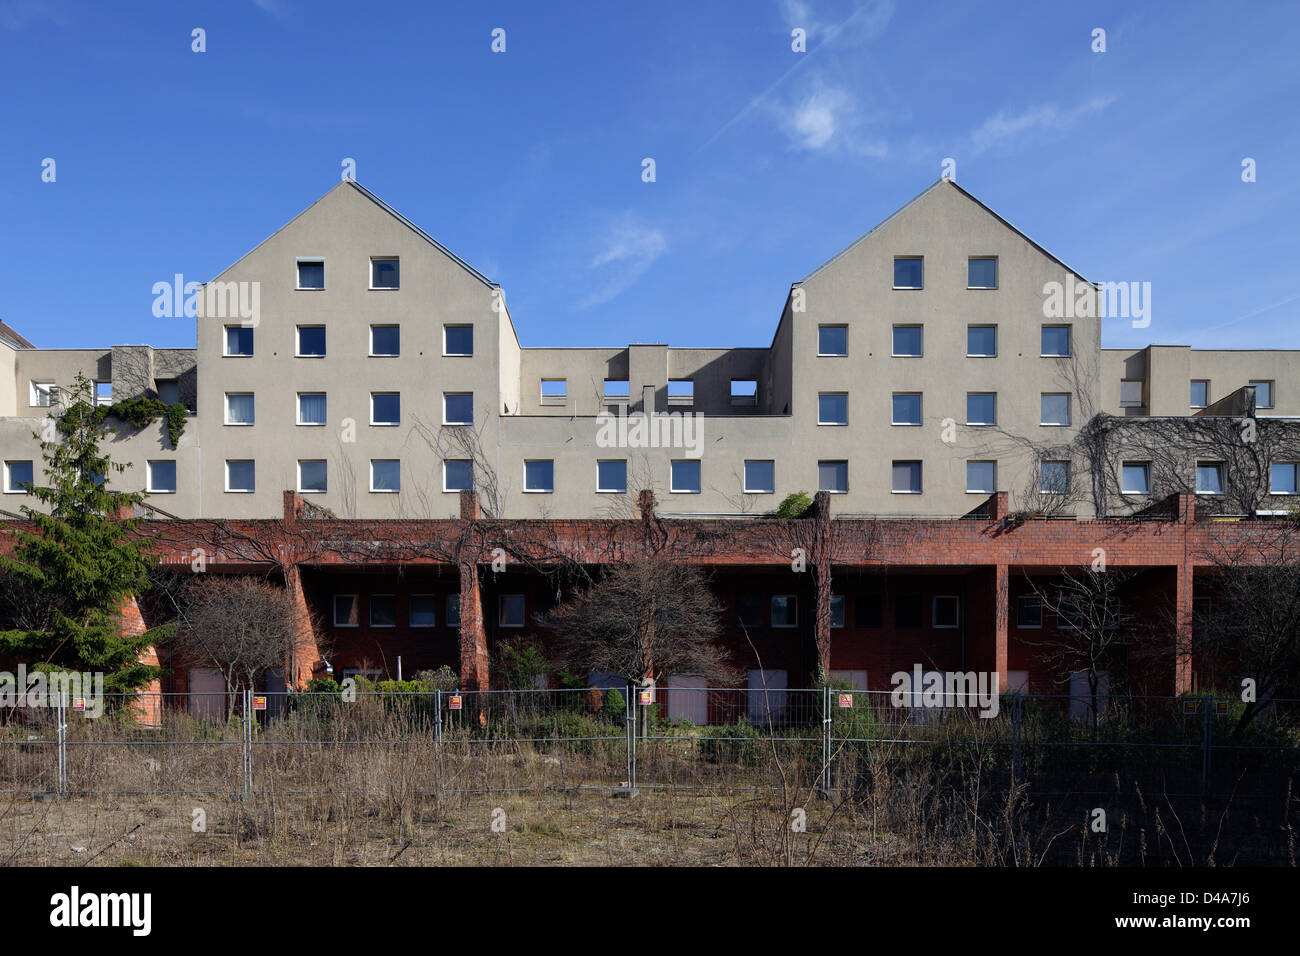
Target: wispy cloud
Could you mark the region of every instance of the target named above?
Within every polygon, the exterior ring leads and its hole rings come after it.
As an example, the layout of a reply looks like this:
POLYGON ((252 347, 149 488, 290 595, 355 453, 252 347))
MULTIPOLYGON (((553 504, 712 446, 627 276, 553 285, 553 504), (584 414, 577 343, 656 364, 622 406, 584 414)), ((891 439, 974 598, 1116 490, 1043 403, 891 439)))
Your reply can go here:
POLYGON ((1084 116, 1102 111, 1115 102, 1115 97, 1095 97, 1071 109, 1062 109, 1054 104, 1035 106, 1015 115, 1000 112, 988 119, 970 135, 971 146, 974 154, 982 153, 989 149, 1006 144, 1024 134, 1037 130, 1062 130, 1074 127, 1084 116))
POLYGON ((775 103, 770 107, 793 148, 806 151, 832 150, 882 158, 888 151, 885 141, 871 139, 864 135, 865 118, 856 98, 842 87, 829 85, 818 77, 804 94, 787 103, 775 103))
POLYGON ((579 303, 582 308, 589 308, 612 300, 643 276, 667 249, 667 239, 662 231, 644 223, 629 214, 624 214, 610 224, 601 238, 589 264, 588 293, 579 303))
POLYGON ((31 23, 47 19, 57 25, 65 25, 69 18, 64 5, 53 0, 0 0, 0 29, 13 31, 18 30, 31 23))

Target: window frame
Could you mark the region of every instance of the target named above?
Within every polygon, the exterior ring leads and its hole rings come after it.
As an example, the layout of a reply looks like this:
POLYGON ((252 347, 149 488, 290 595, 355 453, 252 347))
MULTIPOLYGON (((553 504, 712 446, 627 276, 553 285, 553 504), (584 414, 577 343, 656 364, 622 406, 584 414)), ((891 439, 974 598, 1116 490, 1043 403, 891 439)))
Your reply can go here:
POLYGON ((966 396, 966 404, 965 425, 972 427, 996 427, 998 417, 998 392, 991 392, 967 391, 966 396), (986 397, 992 399, 992 414, 988 421, 973 421, 971 415, 971 397, 986 397))
POLYGON ((444 391, 442 403, 442 424, 446 426, 458 427, 473 426, 474 422, 474 412, 473 403, 474 391, 444 391), (468 421, 448 421, 448 398, 459 397, 465 397, 469 397, 469 409, 470 413, 468 421))
POLYGON ((900 291, 920 291, 924 289, 924 282, 925 268, 923 255, 895 255, 892 260, 891 283, 891 290, 900 291), (898 286, 898 264, 905 261, 919 263, 920 275, 917 285, 898 286))
POLYGON ((240 391, 238 392, 224 392, 223 412, 224 416, 223 425, 233 427, 253 427, 256 423, 256 409, 255 392, 249 391, 240 391), (248 421, 232 421, 230 400, 232 396, 248 396, 252 401, 252 418, 248 421))
POLYGON ((324 256, 300 256, 295 258, 294 280, 295 284, 294 291, 324 291, 326 287, 325 282, 326 261, 324 256), (321 265, 321 286, 302 286, 301 266, 306 265, 321 265))
POLYGON ((473 323, 444 323, 442 338, 442 357, 472 358, 475 354, 474 327, 473 323), (448 350, 448 339, 447 332, 451 329, 468 329, 470 336, 470 346, 468 352, 453 352, 448 350))
POLYGON ((848 340, 849 328, 846 323, 822 323, 818 325, 817 357, 847 357, 849 353, 848 348, 848 340), (827 352, 822 350, 822 334, 823 330, 842 330, 844 341, 843 352, 827 352))
POLYGON ((401 391, 370 391, 369 425, 373 427, 401 427, 401 391), (397 416, 395 421, 376 421, 376 414, 375 399, 379 396, 396 396, 397 402, 397 416))
POLYGON ((966 358, 998 358, 998 323, 967 323, 967 335, 966 358), (976 329, 988 329, 993 331, 993 351, 988 353, 976 353, 971 351, 970 332, 976 329))
POLYGON ((177 494, 179 486, 179 472, 176 459, 147 459, 146 464, 146 492, 150 494, 177 494), (172 465, 172 485, 170 489, 156 487, 154 481, 154 466, 159 464, 172 465))
POLYGON ((959 630, 961 626, 961 611, 960 596, 953 594, 944 594, 940 595, 932 595, 931 608, 931 630, 959 630), (953 602, 955 621, 951 624, 939 624, 939 601, 949 601, 953 602))
POLYGON ((980 255, 982 256, 968 256, 968 265, 967 290, 974 291, 998 291, 1000 282, 1000 265, 998 256, 980 255), (989 261, 993 262, 994 276, 993 285, 989 286, 985 285, 977 286, 971 284, 970 268, 972 263, 978 261, 989 261))
POLYGON ((1151 492, 1151 460, 1121 460, 1120 481, 1120 493, 1124 495, 1138 495, 1149 496, 1151 492), (1127 469, 1139 466, 1143 469, 1145 489, 1141 490, 1130 489, 1126 485, 1125 474, 1127 469))
POLYGON ((368 357, 391 358, 401 357, 401 323, 381 322, 382 323, 370 323, 368 327, 368 357), (396 352, 375 352, 375 329, 396 329, 398 339, 396 352))
POLYGON ((1071 481, 1070 464, 1069 459, 1045 459, 1039 461, 1039 494, 1054 495, 1065 495, 1069 493, 1071 481), (1063 490, 1048 490, 1045 486, 1043 465, 1064 465, 1065 479, 1065 486, 1063 490))
POLYGON ((966 468, 965 490, 966 494, 975 494, 988 495, 997 493, 997 460, 979 459, 967 459, 966 468), (971 488, 971 465, 992 465, 992 487, 988 489, 971 488))
POLYGON ((627 494, 627 459, 596 459, 596 494, 627 494), (622 472, 623 476, 622 487, 618 489, 601 486, 601 466, 610 464, 617 464, 622 465, 622 472))
POLYGON ((1120 384, 1120 408, 1142 408, 1146 407, 1145 396, 1144 398, 1145 382, 1141 379, 1121 379, 1120 384), (1136 402, 1125 398, 1125 385, 1131 386, 1136 385, 1138 388, 1138 397, 1136 402))
POLYGON ((818 392, 818 410, 817 425, 828 427, 846 427, 849 423, 849 393, 845 391, 828 391, 826 392, 818 392), (821 401, 825 398, 830 399, 843 398, 843 420, 825 420, 822 416, 823 410, 821 401))
POLYGON ((923 460, 915 459, 899 459, 891 461, 891 494, 916 495, 924 494, 924 477, 923 460), (917 486, 915 490, 906 489, 900 490, 894 486, 895 468, 899 465, 916 465, 917 486))
POLYGON ((232 494, 256 494, 256 459, 224 459, 224 492, 232 494), (231 488, 231 472, 230 465, 235 464, 246 464, 252 465, 253 471, 253 480, 251 488, 231 488))
POLYGON ((368 474, 369 493, 376 494, 399 494, 401 490, 401 458, 397 459, 370 459, 368 474), (393 489, 375 487, 375 465, 381 463, 395 463, 397 467, 397 487, 393 489))
POLYGON ((1072 427, 1072 411, 1071 392, 1045 392, 1040 394, 1040 418, 1039 427, 1072 427), (1045 421, 1045 410, 1043 406, 1043 400, 1049 397, 1059 397, 1064 396, 1066 400, 1065 409, 1066 413, 1064 421, 1045 421))
POLYGON ((397 598, 395 593, 378 593, 368 595, 368 611, 367 620, 369 629, 392 629, 397 627, 397 598), (392 624, 375 623, 375 608, 377 599, 392 599, 392 624))
POLYGON ((1268 380, 1261 379, 1257 380, 1250 380, 1247 384, 1255 389, 1256 405, 1256 409, 1272 409, 1276 407, 1275 380, 1268 380), (1268 404, 1263 404, 1259 402, 1259 385, 1267 385, 1268 404))
POLYGON ((442 491, 445 493, 457 493, 467 490, 473 490, 474 486, 473 459, 442 459, 442 491), (447 466, 453 463, 463 463, 469 465, 469 482, 467 486, 463 488, 458 487, 454 488, 448 486, 448 473, 447 466))
POLYGON ((825 491, 829 494, 848 494, 850 490, 849 485, 849 472, 848 467, 849 463, 847 459, 819 459, 817 463, 817 479, 818 491, 825 491), (821 474, 823 465, 843 465, 842 469, 844 477, 844 488, 840 490, 826 488, 822 488, 821 474))
POLYGON ((408 596, 408 627, 412 629, 423 629, 434 628, 438 627, 437 601, 438 595, 434 593, 413 593, 408 596), (432 618, 432 623, 416 623, 415 618, 415 601, 426 598, 430 603, 432 618))
POLYGON ((770 596, 769 603, 769 620, 771 629, 794 629, 798 627, 799 612, 797 595, 791 594, 775 594, 770 596), (788 608, 791 612, 791 619, 789 623, 778 624, 774 603, 779 600, 789 601, 788 608))
POLYGON ((1040 328, 1040 357, 1051 358, 1065 358, 1072 357, 1073 349, 1073 336, 1072 323, 1041 323, 1040 328), (1048 353, 1042 350, 1045 344, 1043 337, 1048 329, 1058 330, 1064 328, 1066 335, 1065 351, 1061 353, 1048 353))
POLYGON ((222 345, 222 357, 228 357, 249 358, 255 355, 255 327, 237 323, 223 324, 222 345), (250 350, 246 352, 230 352, 230 334, 231 330, 247 331, 249 335, 250 350))
MULTIPOLYGON (((1196 495, 1215 496, 1221 496, 1226 494, 1226 482, 1227 478, 1226 461, 1222 460, 1198 460, 1194 463, 1195 473, 1195 491, 1196 495), (1202 468, 1215 468, 1219 491, 1201 491, 1201 472, 1202 468)), ((1270 486, 1271 484, 1271 468, 1270 470, 1270 486)))
POLYGON ((744 459, 742 465, 742 494, 775 494, 775 459, 744 459), (749 464, 770 466, 771 480, 769 488, 761 489, 750 487, 749 478, 749 464))
POLYGON ((702 494, 702 463, 700 459, 670 459, 670 494, 702 494), (681 489, 676 486, 676 473, 678 465, 695 465, 697 481, 695 489, 681 489))
POLYGON ((371 255, 368 260, 368 291, 400 291, 401 286, 400 271, 400 256, 392 255, 371 255), (397 284, 392 286, 375 286, 375 265, 381 262, 397 262, 397 284))
POLYGON ((30 466, 32 474, 30 485, 34 487, 36 474, 35 463, 34 459, 13 459, 4 461, 4 493, 24 495, 30 492, 24 488, 13 488, 11 466, 17 464, 25 464, 30 466))
POLYGON ((525 458, 522 463, 523 477, 522 494, 553 494, 555 483, 555 464, 554 459, 541 459, 525 458), (550 476, 549 487, 543 488, 529 488, 529 468, 530 464, 534 465, 549 464, 550 468, 550 476))
POLYGON ((333 628, 341 628, 354 629, 360 627, 359 603, 359 593, 337 593, 332 595, 331 603, 333 628), (338 602, 340 598, 349 598, 353 601, 352 607, 355 623, 340 622, 338 611, 338 602))
POLYGON ((922 392, 892 392, 891 397, 891 411, 890 426, 895 427, 919 427, 923 425, 924 419, 924 400, 922 392), (917 399, 917 415, 915 421, 901 421, 896 419, 896 399, 913 396, 917 399))
POLYGON ((891 357, 916 358, 924 358, 924 325, 920 323, 894 323, 891 327, 891 357), (900 329, 916 329, 919 336, 918 350, 914 353, 900 353, 896 351, 897 345, 897 334, 900 329))
POLYGON ((1210 403, 1210 386, 1211 380, 1207 379, 1189 379, 1189 408, 1194 408, 1198 409, 1208 407, 1210 403), (1199 405, 1192 402, 1192 387, 1198 384, 1204 385, 1204 403, 1199 405))
POLYGON ((525 594, 520 593, 503 593, 498 596, 498 611, 497 628, 516 630, 526 628, 527 614, 527 606, 525 594), (519 623, 515 624, 506 622, 506 601, 511 598, 517 598, 519 602, 519 623))
POLYGON ((1300 462, 1292 461, 1279 461, 1269 463, 1269 494, 1281 497, 1293 497, 1300 493, 1300 462), (1279 467, 1289 467, 1291 471, 1291 483, 1293 491, 1274 491, 1273 470, 1279 467))
POLYGON ((295 324, 294 341, 295 349, 294 358, 322 359, 328 356, 328 342, 327 325, 320 323, 295 324), (312 330, 320 330, 324 338, 323 349, 320 353, 306 353, 302 351, 302 334, 303 329, 312 330))
POLYGON ((295 425, 302 427, 325 427, 328 423, 328 393, 324 391, 314 391, 310 392, 295 392, 295 425), (316 422, 303 420, 302 411, 302 397, 307 396, 319 396, 325 397, 326 411, 323 421, 316 422))
POLYGON ((296 459, 296 489, 298 494, 328 494, 328 459, 296 459), (318 489, 309 489, 304 486, 302 466, 306 464, 320 464, 325 466, 325 487, 318 489))
POLYGON ((1016 599, 1016 628, 1022 630, 1041 630, 1043 626, 1043 604, 1041 596, 1034 594, 1019 594, 1016 599), (1037 609, 1037 624, 1024 623, 1024 610, 1031 605, 1037 609))

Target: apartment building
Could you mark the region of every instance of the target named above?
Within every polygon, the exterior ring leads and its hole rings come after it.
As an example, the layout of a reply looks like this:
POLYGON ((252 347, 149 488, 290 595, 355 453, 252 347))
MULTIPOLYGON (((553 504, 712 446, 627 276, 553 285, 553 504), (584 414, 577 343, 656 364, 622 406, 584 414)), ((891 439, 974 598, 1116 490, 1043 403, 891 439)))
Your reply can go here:
MULTIPOLYGON (((112 483, 143 492, 159 514, 178 517, 266 518, 280 516, 286 489, 342 518, 441 518, 457 516, 461 490, 473 488, 486 509, 505 517, 596 517, 633 514, 638 491, 652 489, 663 514, 720 515, 769 512, 790 492, 827 490, 836 513, 957 517, 984 505, 995 491, 1009 492, 1011 502, 1076 489, 1087 479, 1069 448, 1095 413, 1148 419, 1218 414, 1300 417, 1296 351, 1201 350, 1172 345, 1102 350, 1099 289, 951 181, 942 179, 791 287, 767 347, 703 349, 644 343, 598 348, 522 348, 502 289, 359 184, 343 181, 210 282, 201 294, 195 349, 38 349, 8 328, 0 338, 0 447, 10 514, 24 500, 23 485, 41 479, 37 432, 77 372, 94 381, 100 402, 150 393, 191 409, 184 433, 173 448, 162 422, 136 432, 123 425, 109 451, 132 467, 112 483), (1071 317, 1050 317, 1043 303, 1051 282, 1078 290, 1071 317)), ((1278 499, 1297 493, 1294 461, 1275 468, 1278 499)), ((1070 510, 1087 517, 1094 506, 1082 495, 1070 510)))

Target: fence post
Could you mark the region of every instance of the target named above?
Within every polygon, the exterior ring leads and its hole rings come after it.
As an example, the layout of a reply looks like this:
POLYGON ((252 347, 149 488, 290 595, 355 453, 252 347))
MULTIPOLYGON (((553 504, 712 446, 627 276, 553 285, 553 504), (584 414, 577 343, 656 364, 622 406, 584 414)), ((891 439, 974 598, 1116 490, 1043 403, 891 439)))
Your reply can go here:
POLYGON ((637 714, 635 696, 635 691, 630 691, 627 695, 625 702, 625 733, 627 741, 627 776, 629 793, 634 792, 636 785, 636 720, 637 714))
POLYGON ((251 692, 246 688, 243 692, 243 718, 241 722, 243 731, 242 748, 243 753, 242 762, 242 797, 245 801, 251 796, 252 788, 251 718, 251 692))
POLYGON ((58 694, 56 709, 56 736, 57 740, 56 759, 56 795, 61 798, 66 796, 67 790, 66 722, 66 691, 60 690, 58 694))
POLYGON ((1203 752, 1201 780, 1201 795, 1204 799, 1208 793, 1209 776, 1211 765, 1211 757, 1213 733, 1213 715, 1211 711, 1212 701, 1210 697, 1202 697, 1205 712, 1203 724, 1203 752))
POLYGON ((823 761, 822 774, 822 787, 824 795, 829 796, 831 787, 831 772, 830 768, 831 752, 831 725, 832 721, 831 698, 831 689, 828 682, 823 688, 822 701, 822 757, 823 761))
POLYGON ((442 746, 442 725, 441 702, 441 692, 439 688, 435 692, 435 751, 436 785, 437 790, 441 795, 443 771, 442 746))
POLYGON ((1022 724, 1023 702, 1023 696, 1018 692, 1012 695, 1012 782, 1013 787, 1020 779, 1022 772, 1022 739, 1023 729, 1022 724))

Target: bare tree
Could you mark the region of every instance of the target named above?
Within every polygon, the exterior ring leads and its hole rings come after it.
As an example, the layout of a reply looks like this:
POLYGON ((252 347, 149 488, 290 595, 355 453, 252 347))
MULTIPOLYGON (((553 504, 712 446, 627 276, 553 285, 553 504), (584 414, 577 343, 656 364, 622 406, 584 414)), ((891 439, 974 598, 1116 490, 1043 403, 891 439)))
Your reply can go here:
POLYGON ((285 590, 266 582, 244 577, 207 576, 191 586, 180 606, 179 628, 169 642, 176 656, 185 660, 210 664, 222 673, 228 696, 228 715, 233 713, 237 690, 251 688, 267 669, 285 667, 299 642, 305 623, 296 615, 292 600, 285 590))

